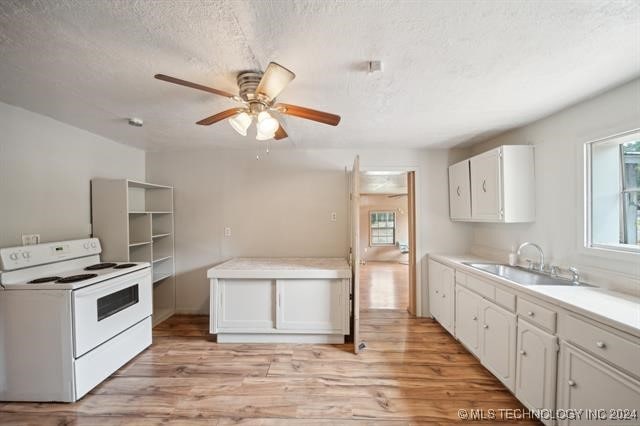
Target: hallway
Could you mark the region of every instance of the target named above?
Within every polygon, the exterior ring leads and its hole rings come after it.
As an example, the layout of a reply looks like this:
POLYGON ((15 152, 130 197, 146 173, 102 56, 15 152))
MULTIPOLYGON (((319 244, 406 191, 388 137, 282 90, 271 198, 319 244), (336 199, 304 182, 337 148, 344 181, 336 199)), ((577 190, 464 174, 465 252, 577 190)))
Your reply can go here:
POLYGON ((370 261, 361 266, 360 283, 360 305, 362 309, 397 309, 406 310, 409 302, 408 283, 408 265, 395 262, 370 261))

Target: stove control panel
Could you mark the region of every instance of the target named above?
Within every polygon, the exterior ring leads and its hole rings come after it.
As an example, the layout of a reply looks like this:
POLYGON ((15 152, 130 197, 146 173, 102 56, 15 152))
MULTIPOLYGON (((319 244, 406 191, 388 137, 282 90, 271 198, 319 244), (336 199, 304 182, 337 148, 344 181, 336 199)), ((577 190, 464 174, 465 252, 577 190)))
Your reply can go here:
POLYGON ((73 259, 101 253, 101 248, 99 240, 95 238, 87 239, 75 240, 34 245, 22 246, 0 249, 0 270, 7 271, 40 265, 65 260, 73 259))

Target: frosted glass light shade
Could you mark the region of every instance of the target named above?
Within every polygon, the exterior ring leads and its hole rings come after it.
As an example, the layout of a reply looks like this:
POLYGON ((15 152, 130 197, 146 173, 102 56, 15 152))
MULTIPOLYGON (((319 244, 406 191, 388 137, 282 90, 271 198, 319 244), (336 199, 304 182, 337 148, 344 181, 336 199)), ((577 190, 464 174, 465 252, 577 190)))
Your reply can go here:
POLYGON ((273 136, 279 127, 279 122, 274 118, 266 111, 261 111, 258 116, 258 120, 257 124, 258 134, 267 135, 271 135, 273 136))
POLYGON ((268 140, 274 138, 275 134, 275 132, 267 134, 263 133, 258 129, 256 136, 256 139, 259 140, 268 140))
POLYGON ((233 129, 237 131, 240 135, 247 136, 247 131, 252 122, 252 118, 245 112, 243 112, 233 117, 228 120, 233 129))

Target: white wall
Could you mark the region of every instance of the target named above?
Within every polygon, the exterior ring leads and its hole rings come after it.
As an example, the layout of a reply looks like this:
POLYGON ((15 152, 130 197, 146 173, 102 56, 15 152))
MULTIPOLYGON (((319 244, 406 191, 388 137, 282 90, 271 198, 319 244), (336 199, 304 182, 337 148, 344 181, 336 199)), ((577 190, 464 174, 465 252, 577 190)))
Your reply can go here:
POLYGON ((508 251, 524 241, 532 241, 541 245, 550 261, 563 266, 574 265, 581 269, 585 277, 608 287, 636 293, 640 292, 640 260, 622 260, 588 254, 581 246, 581 222, 583 213, 582 196, 583 172, 582 145, 587 142, 640 127, 640 78, 629 83, 524 127, 473 147, 472 152, 477 153, 504 144, 535 144, 536 180, 536 222, 529 224, 473 224, 474 252, 483 253, 508 251))
POLYGON ((175 208, 177 311, 185 313, 208 313, 208 284, 205 271, 213 265, 234 256, 346 256, 348 249, 348 193, 346 168, 350 171, 355 154, 360 154, 362 169, 388 170, 398 167, 417 169, 419 214, 418 220, 420 247, 418 258, 421 262, 428 250, 456 252, 466 250, 471 228, 463 224, 454 224, 448 220, 447 169, 450 154, 446 151, 378 150, 369 151, 284 149, 277 150, 257 161, 252 150, 206 150, 147 153, 147 179, 152 182, 173 185, 175 189, 175 208), (224 226, 232 227, 232 237, 224 237, 224 226), (331 211, 337 213, 337 222, 330 222, 331 211))
POLYGON ((103 177, 145 179, 145 151, 126 146, 38 114, 0 102, 0 128, 2 132, 0 139, 0 247, 21 245, 21 233, 39 233, 43 242, 89 237, 90 231, 90 178, 103 177))

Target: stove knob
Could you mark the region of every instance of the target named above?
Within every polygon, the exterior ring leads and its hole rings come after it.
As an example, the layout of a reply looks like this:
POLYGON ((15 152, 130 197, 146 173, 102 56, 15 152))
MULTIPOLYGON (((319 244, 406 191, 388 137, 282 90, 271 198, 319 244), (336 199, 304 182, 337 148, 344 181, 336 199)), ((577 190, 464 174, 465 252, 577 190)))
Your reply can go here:
POLYGON ((94 249, 97 247, 95 242, 91 242, 91 248, 95 248, 94 249))
POLYGON ((89 248, 89 243, 87 242, 86 241, 83 245, 84 248, 88 250, 89 248))
POLYGON ((30 259, 30 252, 22 252, 22 257, 25 259, 30 259))
POLYGON ((10 259, 15 261, 18 260, 18 253, 14 252, 9 255, 10 259))

